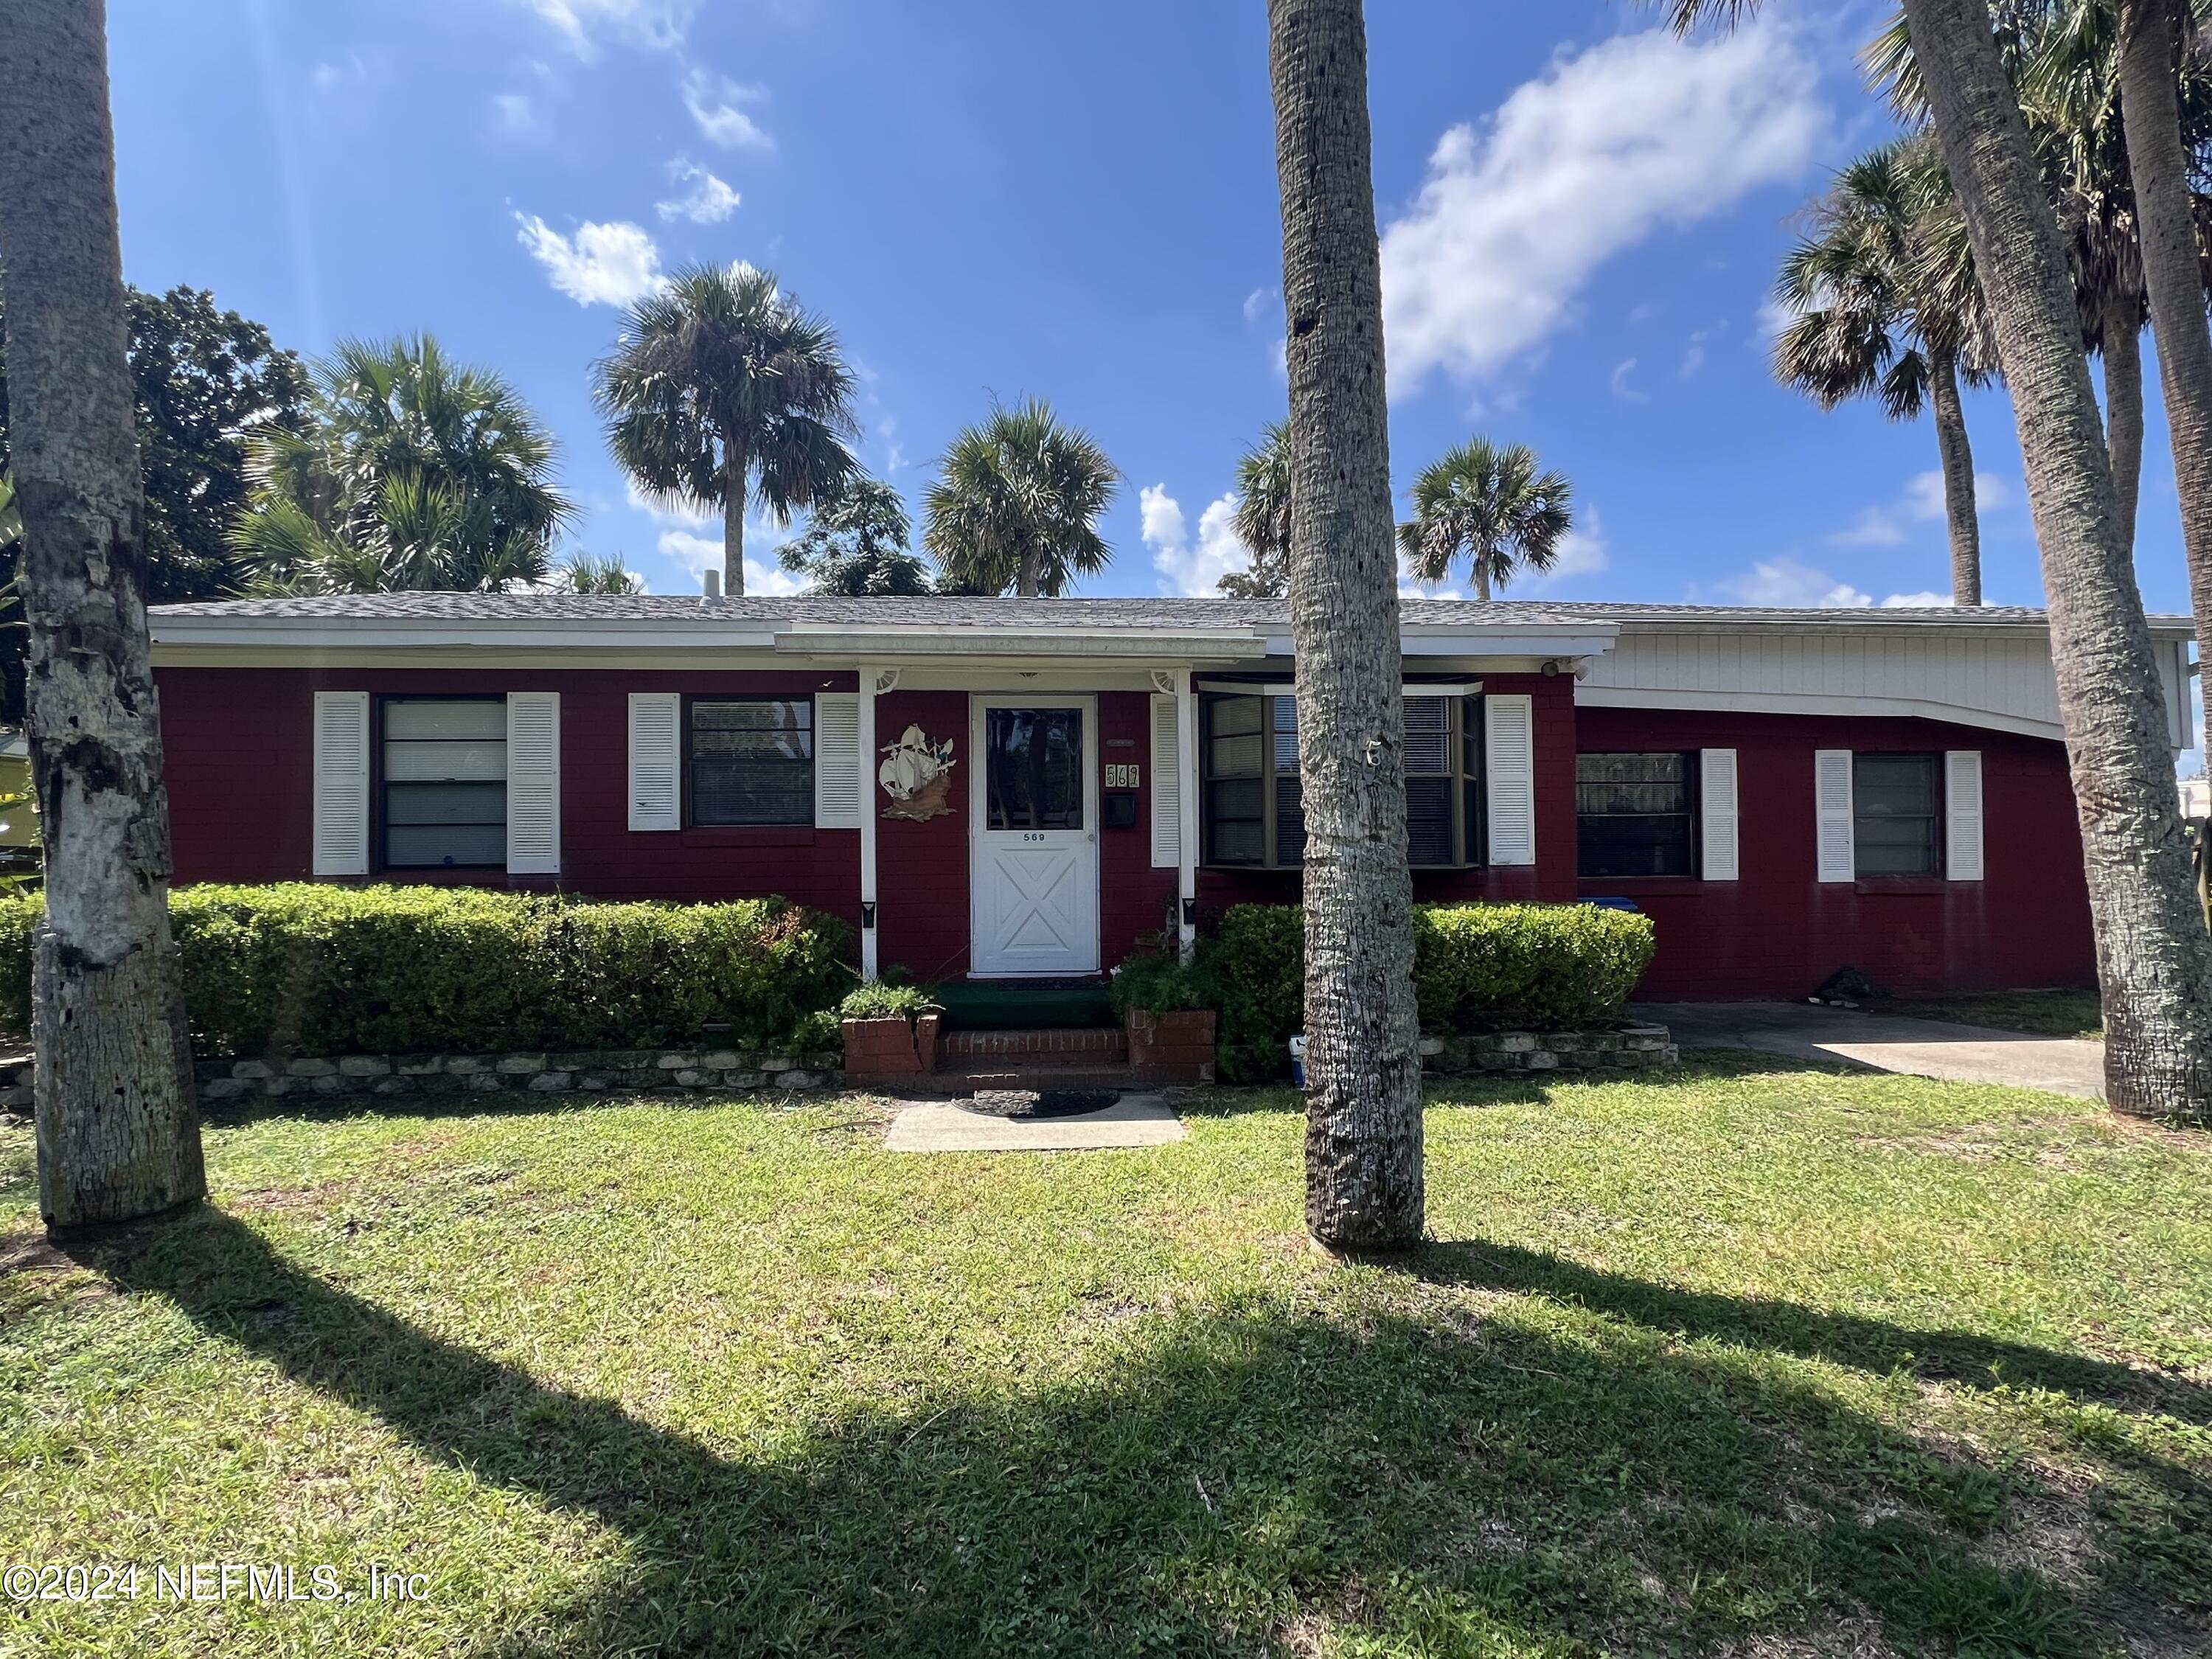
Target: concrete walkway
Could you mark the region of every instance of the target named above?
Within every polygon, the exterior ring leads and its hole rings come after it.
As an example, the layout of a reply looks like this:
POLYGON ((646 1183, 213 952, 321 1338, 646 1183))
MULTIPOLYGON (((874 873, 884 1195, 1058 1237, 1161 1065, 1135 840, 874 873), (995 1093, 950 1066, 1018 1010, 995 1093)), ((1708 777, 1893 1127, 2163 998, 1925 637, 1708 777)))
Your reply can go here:
POLYGON ((884 1146, 893 1152, 967 1152, 1057 1151, 1152 1146, 1182 1140, 1188 1133, 1185 1126, 1158 1094, 1124 1094, 1114 1105, 1081 1115, 1051 1118, 1015 1119, 973 1111, 954 1102, 936 1102, 910 1105, 899 1111, 887 1133, 884 1146))
POLYGON ((1639 1005, 1632 1014, 1666 1025, 1680 1047, 1739 1048, 1794 1058, 1842 1060, 1874 1069, 1942 1079, 2000 1084, 2096 1100, 2103 1098, 2103 1046, 2094 1041, 2044 1037, 1984 1027, 1780 1002, 1639 1005))

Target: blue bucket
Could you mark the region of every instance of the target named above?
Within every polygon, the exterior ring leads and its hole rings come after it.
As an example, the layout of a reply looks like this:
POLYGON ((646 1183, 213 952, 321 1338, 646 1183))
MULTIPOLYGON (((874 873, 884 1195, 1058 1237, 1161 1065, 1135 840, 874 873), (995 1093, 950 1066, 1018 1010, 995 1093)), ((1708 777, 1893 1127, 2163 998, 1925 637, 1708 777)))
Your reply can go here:
POLYGON ((1306 1052, 1306 1038, 1303 1033, 1292 1036, 1289 1041, 1288 1048, 1291 1060, 1293 1085, 1301 1088, 1304 1087, 1306 1083, 1304 1062, 1306 1052))

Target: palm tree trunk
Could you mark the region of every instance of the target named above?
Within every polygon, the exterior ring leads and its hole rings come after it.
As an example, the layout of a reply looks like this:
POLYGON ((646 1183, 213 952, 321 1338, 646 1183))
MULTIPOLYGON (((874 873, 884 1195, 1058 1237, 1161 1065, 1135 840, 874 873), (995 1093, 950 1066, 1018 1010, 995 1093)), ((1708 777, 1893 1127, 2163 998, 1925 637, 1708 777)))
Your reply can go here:
POLYGON ((1304 867, 1307 1226, 1327 1249, 1401 1249, 1419 1243, 1424 1222, 1421 1080, 1412 981, 1413 934, 1406 817, 1397 570, 1390 494, 1379 270, 1366 93, 1366 52, 1361 0, 1269 0, 1270 58, 1280 181, 1292 456, 1290 587, 1307 847, 1304 867))
POLYGON ((1036 599, 1040 597, 1042 567, 1042 551, 1033 545, 1024 545, 1017 566, 1017 597, 1023 599, 1036 599))
POLYGON ((725 594, 734 599, 744 594, 744 516, 746 496, 747 456, 743 446, 726 439, 724 445, 724 494, 725 556, 723 579, 725 594))
POLYGON ((2175 0, 2122 0, 2119 76, 2124 135, 2139 222, 2142 258, 2172 453, 2200 663, 2212 663, 2212 330, 2209 330, 2187 155, 2182 142, 2175 80, 2179 33, 2185 20, 2175 0))
POLYGON ((2144 431, 2144 411, 2140 324, 2132 304, 2123 304, 2118 315, 2106 318, 2101 329, 2106 386, 2107 447, 2113 474, 2121 546, 2132 556, 2135 543, 2144 431))
POLYGON ((0 18, 0 255, 3 266, 13 471, 25 527, 21 589, 28 626, 28 726, 45 842, 46 908, 33 945, 36 1132, 41 1214, 57 1237, 160 1213, 199 1200, 206 1191, 179 975, 167 909, 170 843, 145 612, 144 514, 114 191, 103 6, 99 0, 9 0, 0 18))
POLYGON ((2161 689, 2129 551, 2120 542, 2118 509, 2070 280, 2018 105, 2000 59, 1985 0, 1904 0, 1915 58, 1925 80, 1936 129, 1966 216, 2014 403, 2046 590, 2052 656, 2083 844, 2105 1002, 2106 1099, 2118 1111, 2212 1121, 2212 940, 2191 892, 2161 689))
POLYGON ((1980 606, 1983 601, 1976 493, 1972 458, 1960 395, 1955 357, 1947 351, 1930 354, 1932 404, 1938 443, 1950 545, 1953 604, 1963 606, 1980 606))
POLYGON ((1487 603, 1492 598, 1491 574, 1489 559, 1486 552, 1478 548, 1473 563, 1473 574, 1477 600, 1487 603))

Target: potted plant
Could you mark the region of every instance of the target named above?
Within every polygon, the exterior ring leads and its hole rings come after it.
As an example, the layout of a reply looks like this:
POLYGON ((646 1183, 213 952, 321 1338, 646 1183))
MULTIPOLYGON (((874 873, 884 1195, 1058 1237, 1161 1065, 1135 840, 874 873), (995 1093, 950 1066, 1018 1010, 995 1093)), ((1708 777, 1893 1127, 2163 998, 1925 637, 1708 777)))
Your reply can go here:
POLYGON ((943 1010, 917 987, 878 982, 860 987, 845 998, 838 1011, 848 1076, 856 1079, 891 1079, 933 1073, 937 1070, 939 1030, 943 1010))

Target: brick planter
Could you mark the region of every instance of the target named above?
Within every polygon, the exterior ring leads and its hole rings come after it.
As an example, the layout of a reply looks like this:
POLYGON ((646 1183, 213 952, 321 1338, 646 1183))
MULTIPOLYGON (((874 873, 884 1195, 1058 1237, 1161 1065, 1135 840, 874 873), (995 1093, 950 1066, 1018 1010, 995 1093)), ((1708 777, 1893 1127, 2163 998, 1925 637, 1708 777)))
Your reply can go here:
POLYGON ((1194 1010, 1156 1013, 1133 1009, 1127 1013, 1125 1023, 1129 1063, 1141 1081, 1150 1084, 1193 1084, 1213 1082, 1215 1076, 1217 1014, 1213 1010, 1194 1010))
POLYGON ((855 1083, 892 1084, 937 1073, 939 1064, 940 1015, 932 1012, 910 1021, 902 1016, 842 1021, 846 1078, 855 1083))

